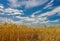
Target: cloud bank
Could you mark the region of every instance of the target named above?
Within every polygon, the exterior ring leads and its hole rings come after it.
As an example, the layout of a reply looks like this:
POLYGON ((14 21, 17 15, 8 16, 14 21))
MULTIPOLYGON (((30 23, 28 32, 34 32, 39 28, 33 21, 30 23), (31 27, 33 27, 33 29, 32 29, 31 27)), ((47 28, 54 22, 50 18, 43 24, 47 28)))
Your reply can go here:
POLYGON ((10 7, 19 7, 25 5, 25 8, 28 8, 36 6, 41 5, 47 2, 49 0, 24 0, 20 1, 16 0, 7 0, 11 3, 10 4, 9 3, 10 7))
MULTIPOLYGON (((51 17, 51 16, 54 16, 56 14, 58 15, 57 17, 60 16, 60 6, 55 7, 55 8, 53 7, 53 4, 55 0, 52 0, 48 2, 48 0, 8 0, 9 3, 8 4, 9 4, 9 7, 8 8, 5 8, 5 6, 1 4, 0 4, 0 22, 7 22, 9 21, 13 23, 16 23, 16 24, 27 24, 27 25, 44 25, 44 24, 47 24, 47 25, 50 24, 50 25, 55 23, 57 24, 60 21, 60 19, 56 19, 56 20, 49 20, 49 15, 51 17), (41 9, 40 8, 34 8, 38 6, 40 7, 41 5, 45 4, 45 6, 43 6, 43 8, 41 9), (24 10, 23 9, 16 9, 16 8, 19 8, 22 7, 23 8, 22 6, 24 6, 25 8, 24 10), (47 4, 45 4, 46 2, 47 4), (52 9, 51 11, 50 9, 52 9), (26 10, 26 12, 24 10, 26 10), (27 10, 27 9, 29 9, 27 10), (35 10, 37 10, 35 11, 35 10), (45 10, 47 10, 45 11, 45 10), (31 13, 33 13, 31 14, 31 13), (27 15, 25 16, 25 15, 27 15), (48 3, 47 3, 48 2, 48 3), (31 9, 32 8, 32 9, 31 9), (54 9, 53 8, 54 8, 54 9), (39 13, 39 14, 38 13, 39 13)), ((55 18, 55 17, 54 18, 55 18)))

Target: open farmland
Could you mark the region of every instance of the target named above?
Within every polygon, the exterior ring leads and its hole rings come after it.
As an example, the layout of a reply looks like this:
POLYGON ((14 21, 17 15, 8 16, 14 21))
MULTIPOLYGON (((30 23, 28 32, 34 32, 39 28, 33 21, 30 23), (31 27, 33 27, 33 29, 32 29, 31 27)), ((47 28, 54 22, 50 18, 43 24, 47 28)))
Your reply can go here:
POLYGON ((54 27, 55 26, 45 27, 32 27, 24 25, 20 25, 10 24, 0 24, 0 41, 60 41, 60 26, 56 26, 54 27))

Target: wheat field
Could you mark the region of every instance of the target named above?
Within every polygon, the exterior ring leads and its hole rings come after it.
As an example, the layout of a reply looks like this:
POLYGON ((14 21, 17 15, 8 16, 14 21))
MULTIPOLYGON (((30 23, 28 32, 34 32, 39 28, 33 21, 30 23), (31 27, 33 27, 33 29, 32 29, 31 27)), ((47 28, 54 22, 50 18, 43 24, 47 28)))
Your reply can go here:
POLYGON ((60 41, 60 25, 56 26, 52 26, 46 27, 42 26, 44 27, 35 27, 23 25, 19 25, 11 24, 0 24, 0 41, 60 41))

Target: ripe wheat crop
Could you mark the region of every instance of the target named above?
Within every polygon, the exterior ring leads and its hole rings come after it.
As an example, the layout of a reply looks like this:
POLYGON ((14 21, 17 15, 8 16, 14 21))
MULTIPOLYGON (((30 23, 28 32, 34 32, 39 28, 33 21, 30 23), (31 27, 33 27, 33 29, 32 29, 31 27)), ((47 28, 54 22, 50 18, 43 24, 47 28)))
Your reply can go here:
POLYGON ((24 25, 20 25, 10 24, 0 24, 0 41, 60 41, 60 26, 56 26, 44 27, 32 27, 24 25))

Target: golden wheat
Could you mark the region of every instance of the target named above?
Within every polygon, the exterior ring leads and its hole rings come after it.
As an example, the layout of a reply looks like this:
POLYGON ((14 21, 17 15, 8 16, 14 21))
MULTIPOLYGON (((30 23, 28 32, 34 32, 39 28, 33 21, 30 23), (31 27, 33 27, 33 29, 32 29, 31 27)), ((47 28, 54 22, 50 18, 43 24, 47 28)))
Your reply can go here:
POLYGON ((55 26, 57 27, 52 26, 48 27, 32 27, 24 25, 20 25, 10 24, 0 24, 0 41, 60 41, 60 26, 55 26))

